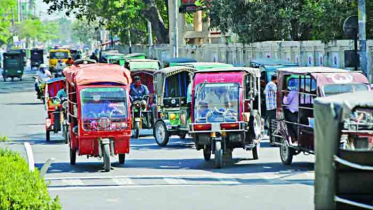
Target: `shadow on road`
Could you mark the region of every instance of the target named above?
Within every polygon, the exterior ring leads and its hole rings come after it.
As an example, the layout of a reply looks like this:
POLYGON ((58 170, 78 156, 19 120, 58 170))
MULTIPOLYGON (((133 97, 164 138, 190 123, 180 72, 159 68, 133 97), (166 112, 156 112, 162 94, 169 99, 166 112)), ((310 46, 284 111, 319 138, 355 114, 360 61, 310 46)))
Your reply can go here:
POLYGON ((34 90, 34 80, 31 75, 24 75, 23 77, 23 81, 19 81, 18 79, 13 80, 15 81, 8 80, 5 82, 1 81, 0 84, 0 94, 7 94, 25 92, 33 92, 34 90))

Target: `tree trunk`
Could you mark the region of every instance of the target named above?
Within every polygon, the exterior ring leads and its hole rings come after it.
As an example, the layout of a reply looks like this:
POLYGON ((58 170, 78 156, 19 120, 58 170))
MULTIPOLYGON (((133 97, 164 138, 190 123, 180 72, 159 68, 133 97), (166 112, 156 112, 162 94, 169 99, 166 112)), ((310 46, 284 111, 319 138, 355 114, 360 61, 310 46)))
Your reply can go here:
POLYGON ((158 44, 159 43, 169 43, 169 32, 164 23, 163 19, 160 14, 156 4, 155 0, 144 0, 144 2, 146 6, 143 12, 144 17, 150 21, 152 25, 152 30, 157 39, 158 44))

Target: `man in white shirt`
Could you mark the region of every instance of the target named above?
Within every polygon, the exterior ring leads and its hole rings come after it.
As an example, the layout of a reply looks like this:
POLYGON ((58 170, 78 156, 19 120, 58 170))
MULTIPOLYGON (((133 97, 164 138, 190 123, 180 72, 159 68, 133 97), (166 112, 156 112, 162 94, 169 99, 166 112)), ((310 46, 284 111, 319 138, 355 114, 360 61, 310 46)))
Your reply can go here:
POLYGON ((36 72, 36 77, 37 77, 35 81, 35 91, 37 92, 38 98, 41 94, 41 91, 39 87, 39 82, 44 83, 48 81, 51 77, 51 74, 49 70, 48 71, 45 64, 41 64, 39 69, 37 73, 36 72))

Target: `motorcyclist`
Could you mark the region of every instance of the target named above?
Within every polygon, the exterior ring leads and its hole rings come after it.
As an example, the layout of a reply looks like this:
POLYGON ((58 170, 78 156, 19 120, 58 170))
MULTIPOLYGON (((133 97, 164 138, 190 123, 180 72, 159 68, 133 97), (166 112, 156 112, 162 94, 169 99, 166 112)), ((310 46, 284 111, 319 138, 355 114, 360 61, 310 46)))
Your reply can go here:
POLYGON ((62 73, 63 69, 66 68, 66 64, 60 59, 59 61, 58 59, 58 62, 56 66, 57 72, 55 76, 57 77, 62 76, 63 76, 62 73))
POLYGON ((41 95, 41 91, 39 87, 39 84, 43 84, 48 81, 51 77, 51 74, 49 70, 47 69, 45 64, 41 64, 39 68, 39 70, 36 74, 35 86, 35 90, 37 93, 39 99, 41 95))
POLYGON ((149 91, 146 85, 141 84, 141 80, 139 76, 135 76, 134 78, 134 82, 132 83, 130 87, 130 91, 131 101, 137 100, 140 99, 140 100, 144 98, 143 97, 149 94, 149 91))

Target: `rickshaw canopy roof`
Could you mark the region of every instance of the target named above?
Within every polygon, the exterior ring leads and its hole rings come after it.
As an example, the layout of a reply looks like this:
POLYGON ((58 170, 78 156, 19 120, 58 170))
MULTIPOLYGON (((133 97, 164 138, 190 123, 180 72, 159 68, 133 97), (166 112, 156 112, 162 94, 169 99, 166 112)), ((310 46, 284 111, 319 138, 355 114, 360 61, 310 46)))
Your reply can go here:
POLYGON ((198 70, 210 69, 217 68, 226 68, 233 67, 233 65, 231 64, 220 63, 210 62, 196 62, 192 63, 178 63, 177 66, 186 66, 194 68, 198 70))
POLYGON ((129 67, 131 72, 135 70, 159 70, 160 66, 160 62, 158 60, 144 59, 130 59, 130 60, 125 61, 129 63, 129 67))
POLYGON ((276 69, 280 72, 288 73, 293 74, 304 74, 321 73, 345 73, 349 72, 349 71, 342 69, 333 68, 327 67, 293 67, 289 68, 282 68, 276 69))
POLYGON ((260 69, 256 68, 242 67, 230 67, 226 68, 217 68, 201 70, 196 71, 195 74, 202 73, 206 73, 229 72, 239 72, 243 71, 248 73, 249 74, 253 75, 255 77, 260 77, 260 69))
POLYGON ((9 56, 14 55, 23 55, 23 52, 19 51, 10 51, 3 53, 4 56, 8 56, 7 55, 9 56))
POLYGON ((46 83, 46 84, 50 84, 56 82, 63 81, 67 80, 63 77, 58 77, 60 78, 55 78, 49 79, 46 83))
POLYGON ((134 58, 141 57, 145 58, 146 55, 143 53, 131 53, 133 54, 129 54, 125 55, 125 58, 134 58))
POLYGON ((197 62, 195 59, 191 58, 181 57, 177 57, 179 58, 172 58, 164 60, 164 62, 171 63, 190 63, 197 62))
POLYGON ((184 71, 192 73, 196 71, 196 69, 190 67, 184 66, 173 66, 175 67, 170 67, 164 68, 156 72, 156 74, 161 74, 165 76, 166 77, 174 75, 179 73, 180 72, 186 72, 184 71))
POLYGON ((85 65, 74 66, 67 68, 65 68, 63 72, 64 72, 67 81, 72 84, 81 85, 87 85, 96 83, 107 82, 120 84, 125 85, 129 85, 132 81, 130 76, 130 72, 126 69, 118 65, 106 64, 87 64, 85 65))

